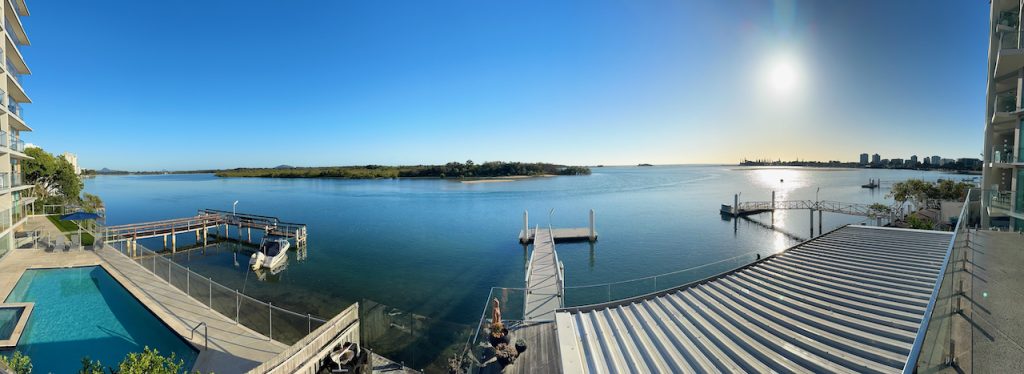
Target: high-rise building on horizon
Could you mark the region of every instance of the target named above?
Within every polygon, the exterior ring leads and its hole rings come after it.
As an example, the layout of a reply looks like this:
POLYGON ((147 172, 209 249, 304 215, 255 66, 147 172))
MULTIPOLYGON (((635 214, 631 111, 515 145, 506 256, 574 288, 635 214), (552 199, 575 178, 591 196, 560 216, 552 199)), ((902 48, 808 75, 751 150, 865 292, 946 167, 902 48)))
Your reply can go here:
POLYGON ((3 2, 4 16, 3 30, 6 40, 2 47, 5 63, 2 70, 6 78, 0 96, 0 103, 4 109, 0 119, 0 257, 16 245, 14 232, 20 231, 28 217, 28 205, 34 201, 33 197, 28 196, 33 185, 24 182, 22 172, 22 161, 30 158, 25 152, 25 144, 21 138, 22 133, 32 131, 23 118, 23 104, 32 103, 23 87, 24 77, 32 73, 18 48, 31 45, 20 18, 30 16, 24 0, 12 0, 3 2))
POLYGON ((869 155, 866 153, 861 153, 859 157, 859 163, 862 164, 867 164, 869 161, 869 155))
POLYGON ((918 162, 918 156, 916 155, 912 155, 909 160, 909 162, 916 165, 918 162))
POLYGON ((62 155, 63 158, 69 162, 72 166, 74 170, 76 175, 81 175, 81 170, 78 163, 77 155, 69 152, 64 152, 62 155))
POLYGON ((935 166, 939 166, 940 165, 941 157, 939 156, 932 156, 930 157, 931 163, 931 165, 935 166))
POLYGON ((876 153, 871 156, 871 163, 872 163, 876 164, 881 162, 881 157, 880 155, 876 153))

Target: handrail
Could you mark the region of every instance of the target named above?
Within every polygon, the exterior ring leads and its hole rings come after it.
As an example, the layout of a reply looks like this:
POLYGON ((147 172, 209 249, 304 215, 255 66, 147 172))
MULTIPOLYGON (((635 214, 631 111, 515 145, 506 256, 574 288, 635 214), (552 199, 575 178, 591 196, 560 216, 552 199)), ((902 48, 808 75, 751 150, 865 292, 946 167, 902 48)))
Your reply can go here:
MULTIPOLYGON (((529 293, 529 285, 530 277, 532 270, 533 261, 532 260, 535 253, 536 252, 532 251, 528 260, 528 267, 526 271, 524 287, 529 293)), ((533 237, 534 239, 534 247, 536 248, 537 229, 539 231, 539 223, 535 228, 533 237)))
POLYGON ((208 333, 208 326, 205 321, 198 323, 195 327, 193 327, 191 331, 190 340, 194 340, 194 335, 196 330, 201 326, 204 328, 204 350, 208 350, 208 342, 209 338, 208 333))
POLYGON ((557 252, 555 245, 554 236, 550 223, 548 228, 549 234, 549 240, 551 244, 552 248, 552 253, 554 257, 553 263, 556 268, 556 282, 558 289, 559 303, 559 307, 564 306, 564 275, 562 271, 561 261, 558 259, 557 252))
MULTIPOLYGON (((564 288, 568 289, 591 288, 619 284, 630 283, 680 273, 707 267, 710 266, 750 256, 749 252, 748 254, 739 255, 717 261, 696 266, 670 272, 644 277, 620 281, 595 284, 591 284, 579 286, 570 286, 564 288)), ((675 286, 671 286, 666 288, 671 288, 675 286)))
POLYGON ((905 374, 913 374, 916 370, 917 362, 922 350, 927 333, 931 317, 934 311, 940 289, 951 260, 956 241, 962 227, 966 226, 972 193, 977 189, 971 189, 968 192, 954 231, 946 250, 943 261, 943 264, 940 269, 927 306, 923 315, 921 325, 915 338, 909 355, 902 372, 905 374))

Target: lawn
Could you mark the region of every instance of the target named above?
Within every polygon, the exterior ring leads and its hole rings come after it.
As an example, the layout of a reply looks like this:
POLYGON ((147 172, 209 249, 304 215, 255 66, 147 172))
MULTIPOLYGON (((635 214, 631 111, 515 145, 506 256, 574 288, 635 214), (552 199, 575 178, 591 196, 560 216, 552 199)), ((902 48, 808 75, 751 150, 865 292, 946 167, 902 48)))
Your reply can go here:
MULTIPOLYGON (((61 220, 59 216, 54 215, 50 215, 46 217, 63 233, 70 239, 72 235, 77 233, 79 229, 75 222, 61 220)), ((93 244, 95 239, 92 235, 84 231, 82 233, 82 245, 88 246, 93 244)))

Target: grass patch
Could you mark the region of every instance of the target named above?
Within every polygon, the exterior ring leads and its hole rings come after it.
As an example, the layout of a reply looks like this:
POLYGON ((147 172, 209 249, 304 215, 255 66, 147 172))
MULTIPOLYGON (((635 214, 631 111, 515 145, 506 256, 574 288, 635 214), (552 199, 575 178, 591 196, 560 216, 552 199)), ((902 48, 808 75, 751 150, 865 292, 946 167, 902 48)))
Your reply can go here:
MULTIPOLYGON (((54 215, 50 215, 46 217, 69 239, 75 234, 78 233, 79 228, 75 222, 69 221, 61 220, 59 216, 54 215)), ((82 231, 82 245, 89 246, 94 244, 95 239, 92 235, 85 231, 82 231)))

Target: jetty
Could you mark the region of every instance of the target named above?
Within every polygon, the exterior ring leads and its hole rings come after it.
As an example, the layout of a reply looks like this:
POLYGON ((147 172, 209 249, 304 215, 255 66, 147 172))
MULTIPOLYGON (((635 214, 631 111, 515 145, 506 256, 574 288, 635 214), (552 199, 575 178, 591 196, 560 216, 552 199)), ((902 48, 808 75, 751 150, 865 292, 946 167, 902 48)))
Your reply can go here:
POLYGON ((526 273, 525 280, 524 320, 529 322, 538 321, 554 321, 555 310, 562 307, 564 288, 564 268, 556 253, 553 231, 551 228, 541 229, 537 226, 533 231, 533 248, 526 273))
POLYGON ((818 212, 818 234, 823 233, 822 229, 823 213, 825 212, 872 218, 876 219, 876 226, 882 226, 883 221, 892 222, 902 213, 901 207, 895 205, 887 206, 876 204, 851 203, 827 200, 790 200, 776 201, 774 190, 772 192, 770 201, 758 201, 740 202, 738 194, 734 195, 733 205, 722 204, 720 212, 723 216, 735 218, 764 213, 772 213, 776 210, 809 210, 810 216, 811 237, 814 233, 814 213, 818 212))
MULTIPOLYGON (((548 228, 552 239, 556 242, 565 242, 584 241, 595 242, 598 236, 595 225, 595 213, 592 208, 589 212, 589 226, 582 228, 548 228)), ((518 236, 519 242, 524 245, 534 243, 536 230, 531 230, 529 223, 529 215, 528 211, 524 210, 523 215, 523 226, 518 236)))
POLYGON ((235 240, 253 242, 252 231, 262 232, 262 237, 273 236, 284 237, 293 242, 297 248, 305 247, 307 239, 307 228, 305 224, 284 222, 275 217, 210 209, 200 209, 196 216, 155 221, 109 226, 104 227, 101 234, 103 242, 108 243, 126 242, 129 247, 133 247, 138 240, 148 238, 163 237, 165 249, 169 238, 172 252, 177 251, 177 236, 181 234, 194 234, 197 242, 206 246, 210 237, 232 238, 230 227, 235 227, 235 240))

